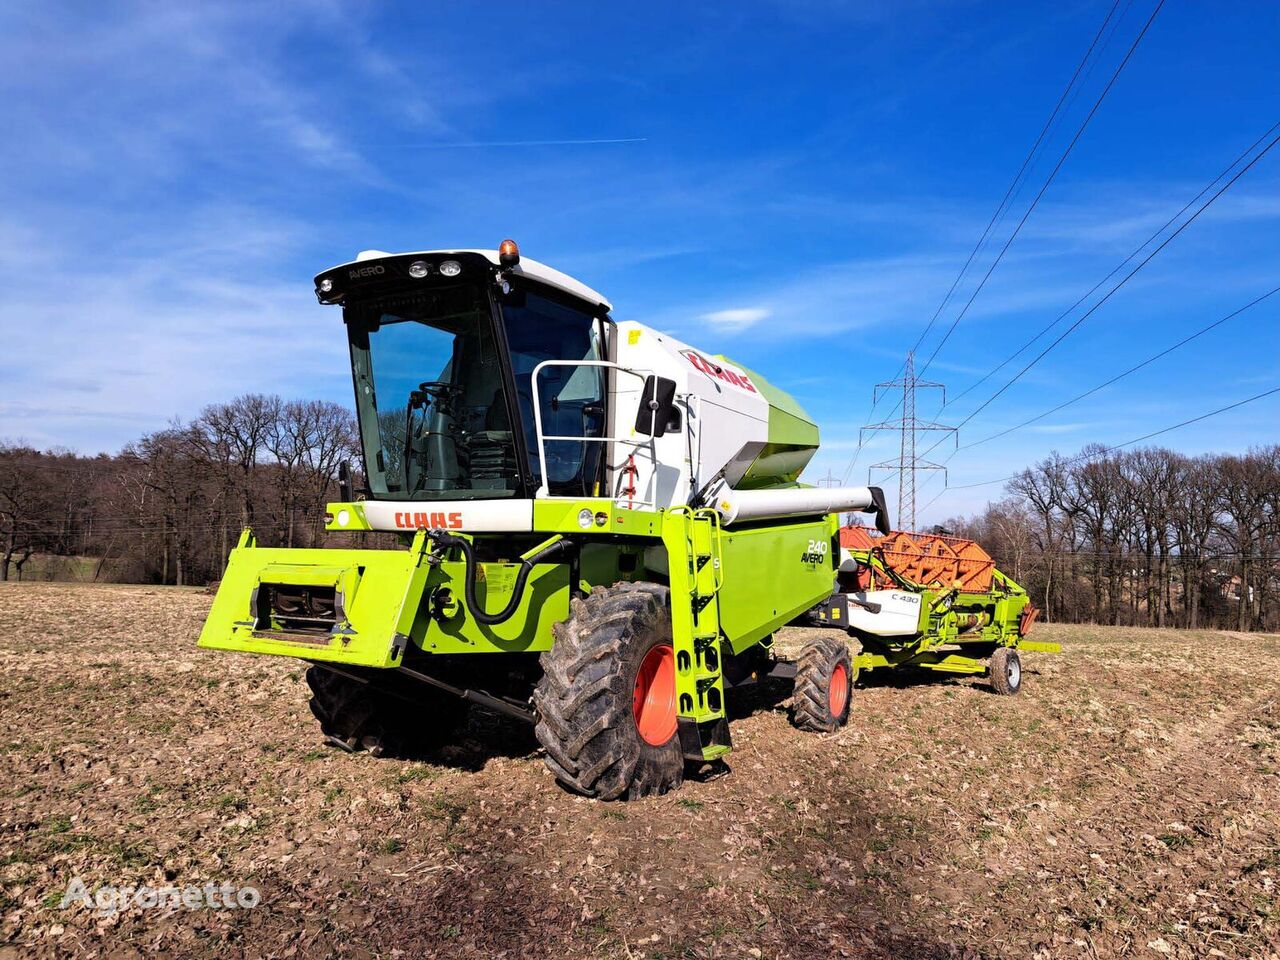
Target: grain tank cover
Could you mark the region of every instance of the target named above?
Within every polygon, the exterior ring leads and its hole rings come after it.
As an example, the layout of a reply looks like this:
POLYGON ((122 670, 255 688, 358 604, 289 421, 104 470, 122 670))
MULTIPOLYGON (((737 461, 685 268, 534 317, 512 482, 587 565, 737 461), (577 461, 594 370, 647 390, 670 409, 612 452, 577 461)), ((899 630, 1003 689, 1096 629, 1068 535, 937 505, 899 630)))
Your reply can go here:
MULTIPOLYGON (((774 386, 761 376, 745 368, 741 368, 768 404, 768 431, 765 439, 749 441, 725 469, 725 479, 732 488, 745 490, 765 488, 794 483, 812 458, 819 446, 819 427, 790 394, 774 386)), ((732 363, 726 357, 716 356, 723 363, 732 363)))

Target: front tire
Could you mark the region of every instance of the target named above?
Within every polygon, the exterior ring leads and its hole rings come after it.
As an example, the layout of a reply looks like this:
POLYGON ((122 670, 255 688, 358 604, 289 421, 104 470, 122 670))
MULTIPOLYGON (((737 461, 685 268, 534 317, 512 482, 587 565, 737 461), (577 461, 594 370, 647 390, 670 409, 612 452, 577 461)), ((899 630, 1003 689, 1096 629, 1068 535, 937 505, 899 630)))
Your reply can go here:
POLYGON ((539 658, 544 672, 533 694, 537 718, 535 735, 546 751, 546 765, 563 785, 583 795, 605 800, 658 795, 680 785, 685 769, 677 731, 675 669, 668 587, 643 582, 597 587, 587 598, 572 600, 570 618, 554 626, 554 647, 539 658))
POLYGON ((445 739, 461 725, 468 713, 468 704, 459 698, 428 690, 416 690, 407 700, 387 690, 319 666, 307 669, 306 680, 312 692, 310 707, 328 742, 351 753, 363 750, 375 756, 411 757, 445 739))
POLYGON ((1021 690, 1022 672, 1019 655, 1016 650, 1008 647, 999 647, 993 653, 989 662, 989 675, 991 687, 998 695, 1014 696, 1021 690))

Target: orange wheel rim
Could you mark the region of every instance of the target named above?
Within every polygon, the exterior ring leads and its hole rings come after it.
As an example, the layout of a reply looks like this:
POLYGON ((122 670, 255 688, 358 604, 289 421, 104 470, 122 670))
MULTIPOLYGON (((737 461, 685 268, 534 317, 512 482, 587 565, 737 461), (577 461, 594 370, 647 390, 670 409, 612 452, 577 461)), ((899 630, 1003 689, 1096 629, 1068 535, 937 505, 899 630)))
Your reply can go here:
POLYGON ((637 674, 633 696, 633 713, 638 732, 645 743, 660 747, 670 741, 677 728, 674 653, 672 645, 664 644, 652 648, 646 655, 637 674))
POLYGON ((849 693, 848 670, 842 662, 836 666, 832 672, 828 695, 829 709, 832 716, 838 718, 842 716, 848 701, 849 693))

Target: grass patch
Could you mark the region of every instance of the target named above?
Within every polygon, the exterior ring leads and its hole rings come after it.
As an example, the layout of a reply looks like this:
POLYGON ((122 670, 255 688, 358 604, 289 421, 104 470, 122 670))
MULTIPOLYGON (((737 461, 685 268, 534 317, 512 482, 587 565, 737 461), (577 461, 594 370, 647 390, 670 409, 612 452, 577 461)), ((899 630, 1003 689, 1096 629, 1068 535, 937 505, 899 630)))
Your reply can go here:
POLYGON ((444 837, 447 841, 452 832, 466 811, 466 804, 458 801, 443 797, 436 797, 426 804, 426 815, 429 819, 441 821, 445 824, 444 837))
POLYGON ((125 841, 114 841, 106 846, 104 852, 114 860, 126 867, 139 867, 151 864, 155 859, 155 851, 145 845, 132 843, 125 841))
POLYGON ((431 781, 438 776, 438 772, 430 766, 425 764, 418 764, 399 772, 395 778, 395 783, 401 785, 413 782, 431 781))

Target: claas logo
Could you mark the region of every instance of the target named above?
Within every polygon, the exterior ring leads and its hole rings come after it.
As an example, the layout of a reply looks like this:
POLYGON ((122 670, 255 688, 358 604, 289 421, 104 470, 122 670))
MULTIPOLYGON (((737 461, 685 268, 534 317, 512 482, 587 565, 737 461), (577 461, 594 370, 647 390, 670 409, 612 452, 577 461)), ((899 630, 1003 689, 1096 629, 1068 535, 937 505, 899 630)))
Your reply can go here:
POLYGON ((683 352, 693 366, 706 375, 752 393, 758 392, 746 375, 731 370, 691 350, 687 350, 683 352))
POLYGON ((462 514, 458 512, 395 512, 394 517, 394 522, 397 528, 408 529, 461 529, 463 525, 462 514))

